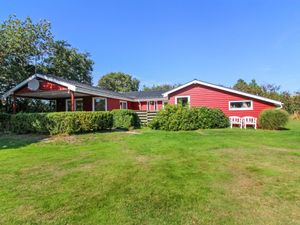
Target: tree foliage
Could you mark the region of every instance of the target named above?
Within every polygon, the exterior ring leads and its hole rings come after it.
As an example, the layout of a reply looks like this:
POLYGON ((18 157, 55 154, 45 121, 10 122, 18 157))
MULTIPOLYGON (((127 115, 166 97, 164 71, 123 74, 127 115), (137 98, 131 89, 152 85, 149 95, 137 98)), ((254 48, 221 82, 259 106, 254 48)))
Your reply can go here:
MULTIPOLYGON (((88 53, 80 53, 77 49, 73 48, 65 41, 55 41, 51 31, 51 25, 48 21, 44 20, 34 23, 29 16, 23 20, 18 19, 14 14, 0 24, 0 95, 15 86, 35 73, 51 73, 65 78, 87 83, 91 83, 91 75, 93 63, 88 53)), ((30 111, 40 111, 40 106, 43 102, 36 100, 23 100, 24 105, 29 105, 33 107, 30 111)), ((5 107, 1 106, 0 109, 12 108, 8 106, 5 107)))
POLYGON ((252 80, 248 83, 242 79, 239 79, 233 87, 234 89, 245 92, 276 100, 280 101, 284 103, 284 109, 290 113, 294 113, 295 112, 300 111, 300 96, 298 92, 294 95, 293 95, 287 91, 281 91, 281 87, 273 84, 267 84, 261 85, 257 84, 256 80, 252 80))
POLYGON ((101 77, 99 81, 98 82, 98 86, 101 88, 113 91, 119 92, 123 92, 138 91, 139 89, 139 87, 140 81, 135 78, 134 79, 131 75, 120 72, 111 72, 101 77))
POLYGON ((143 91, 167 91, 175 88, 181 85, 182 84, 162 84, 160 85, 146 86, 145 84, 143 87, 143 91))

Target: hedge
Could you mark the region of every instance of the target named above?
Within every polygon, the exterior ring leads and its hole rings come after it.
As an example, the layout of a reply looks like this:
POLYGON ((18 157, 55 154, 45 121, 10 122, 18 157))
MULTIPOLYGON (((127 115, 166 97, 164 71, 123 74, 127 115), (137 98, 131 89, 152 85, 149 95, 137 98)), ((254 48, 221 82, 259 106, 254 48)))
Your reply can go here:
POLYGON ((286 125, 289 119, 289 115, 286 111, 282 110, 274 109, 267 109, 269 110, 264 110, 260 115, 259 120, 259 124, 262 129, 274 130, 278 130, 286 125))
POLYGON ((11 115, 6 113, 0 113, 0 130, 1 132, 9 130, 10 124, 11 115))
POLYGON ((229 126, 229 120, 223 112, 219 109, 215 109, 204 107, 193 107, 195 108, 184 107, 180 105, 167 105, 164 109, 159 112, 155 118, 150 124, 151 129, 156 129, 172 131, 185 130, 205 129, 212 128, 225 128, 229 126))
POLYGON ((21 113, 11 116, 11 126, 10 131, 21 134, 28 133, 34 133, 57 134, 69 134, 89 132, 100 131, 111 129, 113 125, 113 115, 108 112, 60 112, 56 113, 21 113))
POLYGON ((120 109, 122 110, 114 110, 112 111, 113 117, 113 126, 114 128, 125 129, 139 128, 140 126, 140 121, 138 116, 136 112, 132 110, 126 110, 120 109))

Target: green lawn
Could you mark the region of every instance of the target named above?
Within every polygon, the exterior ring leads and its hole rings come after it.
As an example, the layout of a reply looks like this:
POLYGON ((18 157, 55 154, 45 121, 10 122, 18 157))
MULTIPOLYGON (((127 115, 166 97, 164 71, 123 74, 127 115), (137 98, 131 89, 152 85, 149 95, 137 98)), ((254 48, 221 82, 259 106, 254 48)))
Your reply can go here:
POLYGON ((176 224, 300 224, 300 121, 289 123, 290 130, 274 131, 228 129, 222 130, 203 130, 188 132, 166 132, 144 129, 131 132, 98 133, 64 137, 47 137, 32 135, 17 136, 9 135, 0 135, 0 224, 176 224))

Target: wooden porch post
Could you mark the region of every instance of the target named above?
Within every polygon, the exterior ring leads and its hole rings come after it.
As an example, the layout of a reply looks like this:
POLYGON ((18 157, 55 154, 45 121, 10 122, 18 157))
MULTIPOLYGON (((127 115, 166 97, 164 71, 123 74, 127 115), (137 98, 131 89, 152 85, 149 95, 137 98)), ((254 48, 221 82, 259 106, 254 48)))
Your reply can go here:
POLYGON ((13 114, 16 114, 16 97, 14 93, 13 95, 13 106, 12 104, 13 110, 13 114))
POLYGON ((70 91, 71 95, 71 111, 74 112, 75 111, 74 102, 74 92, 72 91, 70 91))

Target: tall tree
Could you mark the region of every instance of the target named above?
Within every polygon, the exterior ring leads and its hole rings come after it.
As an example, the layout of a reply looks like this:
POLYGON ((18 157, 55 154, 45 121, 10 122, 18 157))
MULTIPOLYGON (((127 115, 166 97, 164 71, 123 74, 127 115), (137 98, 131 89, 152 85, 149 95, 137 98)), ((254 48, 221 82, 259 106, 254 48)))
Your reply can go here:
POLYGON ((11 16, 0 25, 0 94, 2 94, 6 91, 27 78, 36 72, 45 73, 52 73, 58 76, 79 81, 80 82, 91 83, 91 76, 93 61, 89 58, 89 54, 85 53, 80 53, 77 49, 73 48, 65 41, 55 41, 51 32, 51 26, 49 22, 44 20, 35 23, 28 17, 22 21, 13 15, 11 16))
POLYGON ((92 78, 91 74, 93 67, 94 62, 88 57, 90 57, 88 53, 80 53, 77 49, 73 48, 65 41, 56 41, 51 44, 49 56, 45 60, 45 65, 41 65, 38 69, 43 73, 52 74, 63 77, 67 79, 79 81, 79 82, 91 84, 92 78))
POLYGON ((131 75, 120 72, 111 72, 101 77, 98 82, 98 86, 105 89, 118 92, 125 92, 134 91, 138 91, 139 87, 140 81, 135 78, 134 79, 131 75))
POLYGON ((35 25, 29 17, 22 21, 15 16, 11 16, 0 25, 0 94, 14 86, 21 81, 27 78, 35 72, 34 65, 41 62, 44 57, 49 53, 49 46, 53 38, 50 29, 51 28, 49 22, 42 20, 35 25))
POLYGON ((179 84, 163 84, 159 85, 147 86, 144 85, 143 87, 143 91, 167 91, 175 88, 181 85, 179 84))
MULTIPOLYGON (((35 73, 51 73, 65 78, 87 83, 91 83, 91 75, 93 63, 88 53, 80 53, 77 49, 73 48, 65 41, 55 41, 51 31, 51 26, 49 22, 44 20, 35 23, 28 17, 23 20, 18 19, 14 14, 0 24, 0 96, 5 92, 15 86, 20 82, 26 79, 35 73)), ((27 104, 26 111, 40 111, 46 107, 41 107, 44 102, 37 100, 30 100, 19 100, 19 110, 22 111, 27 104)), ((10 109, 11 107, 8 105, 2 108, 10 109)), ((8 104, 11 104, 8 98, 8 104)))

